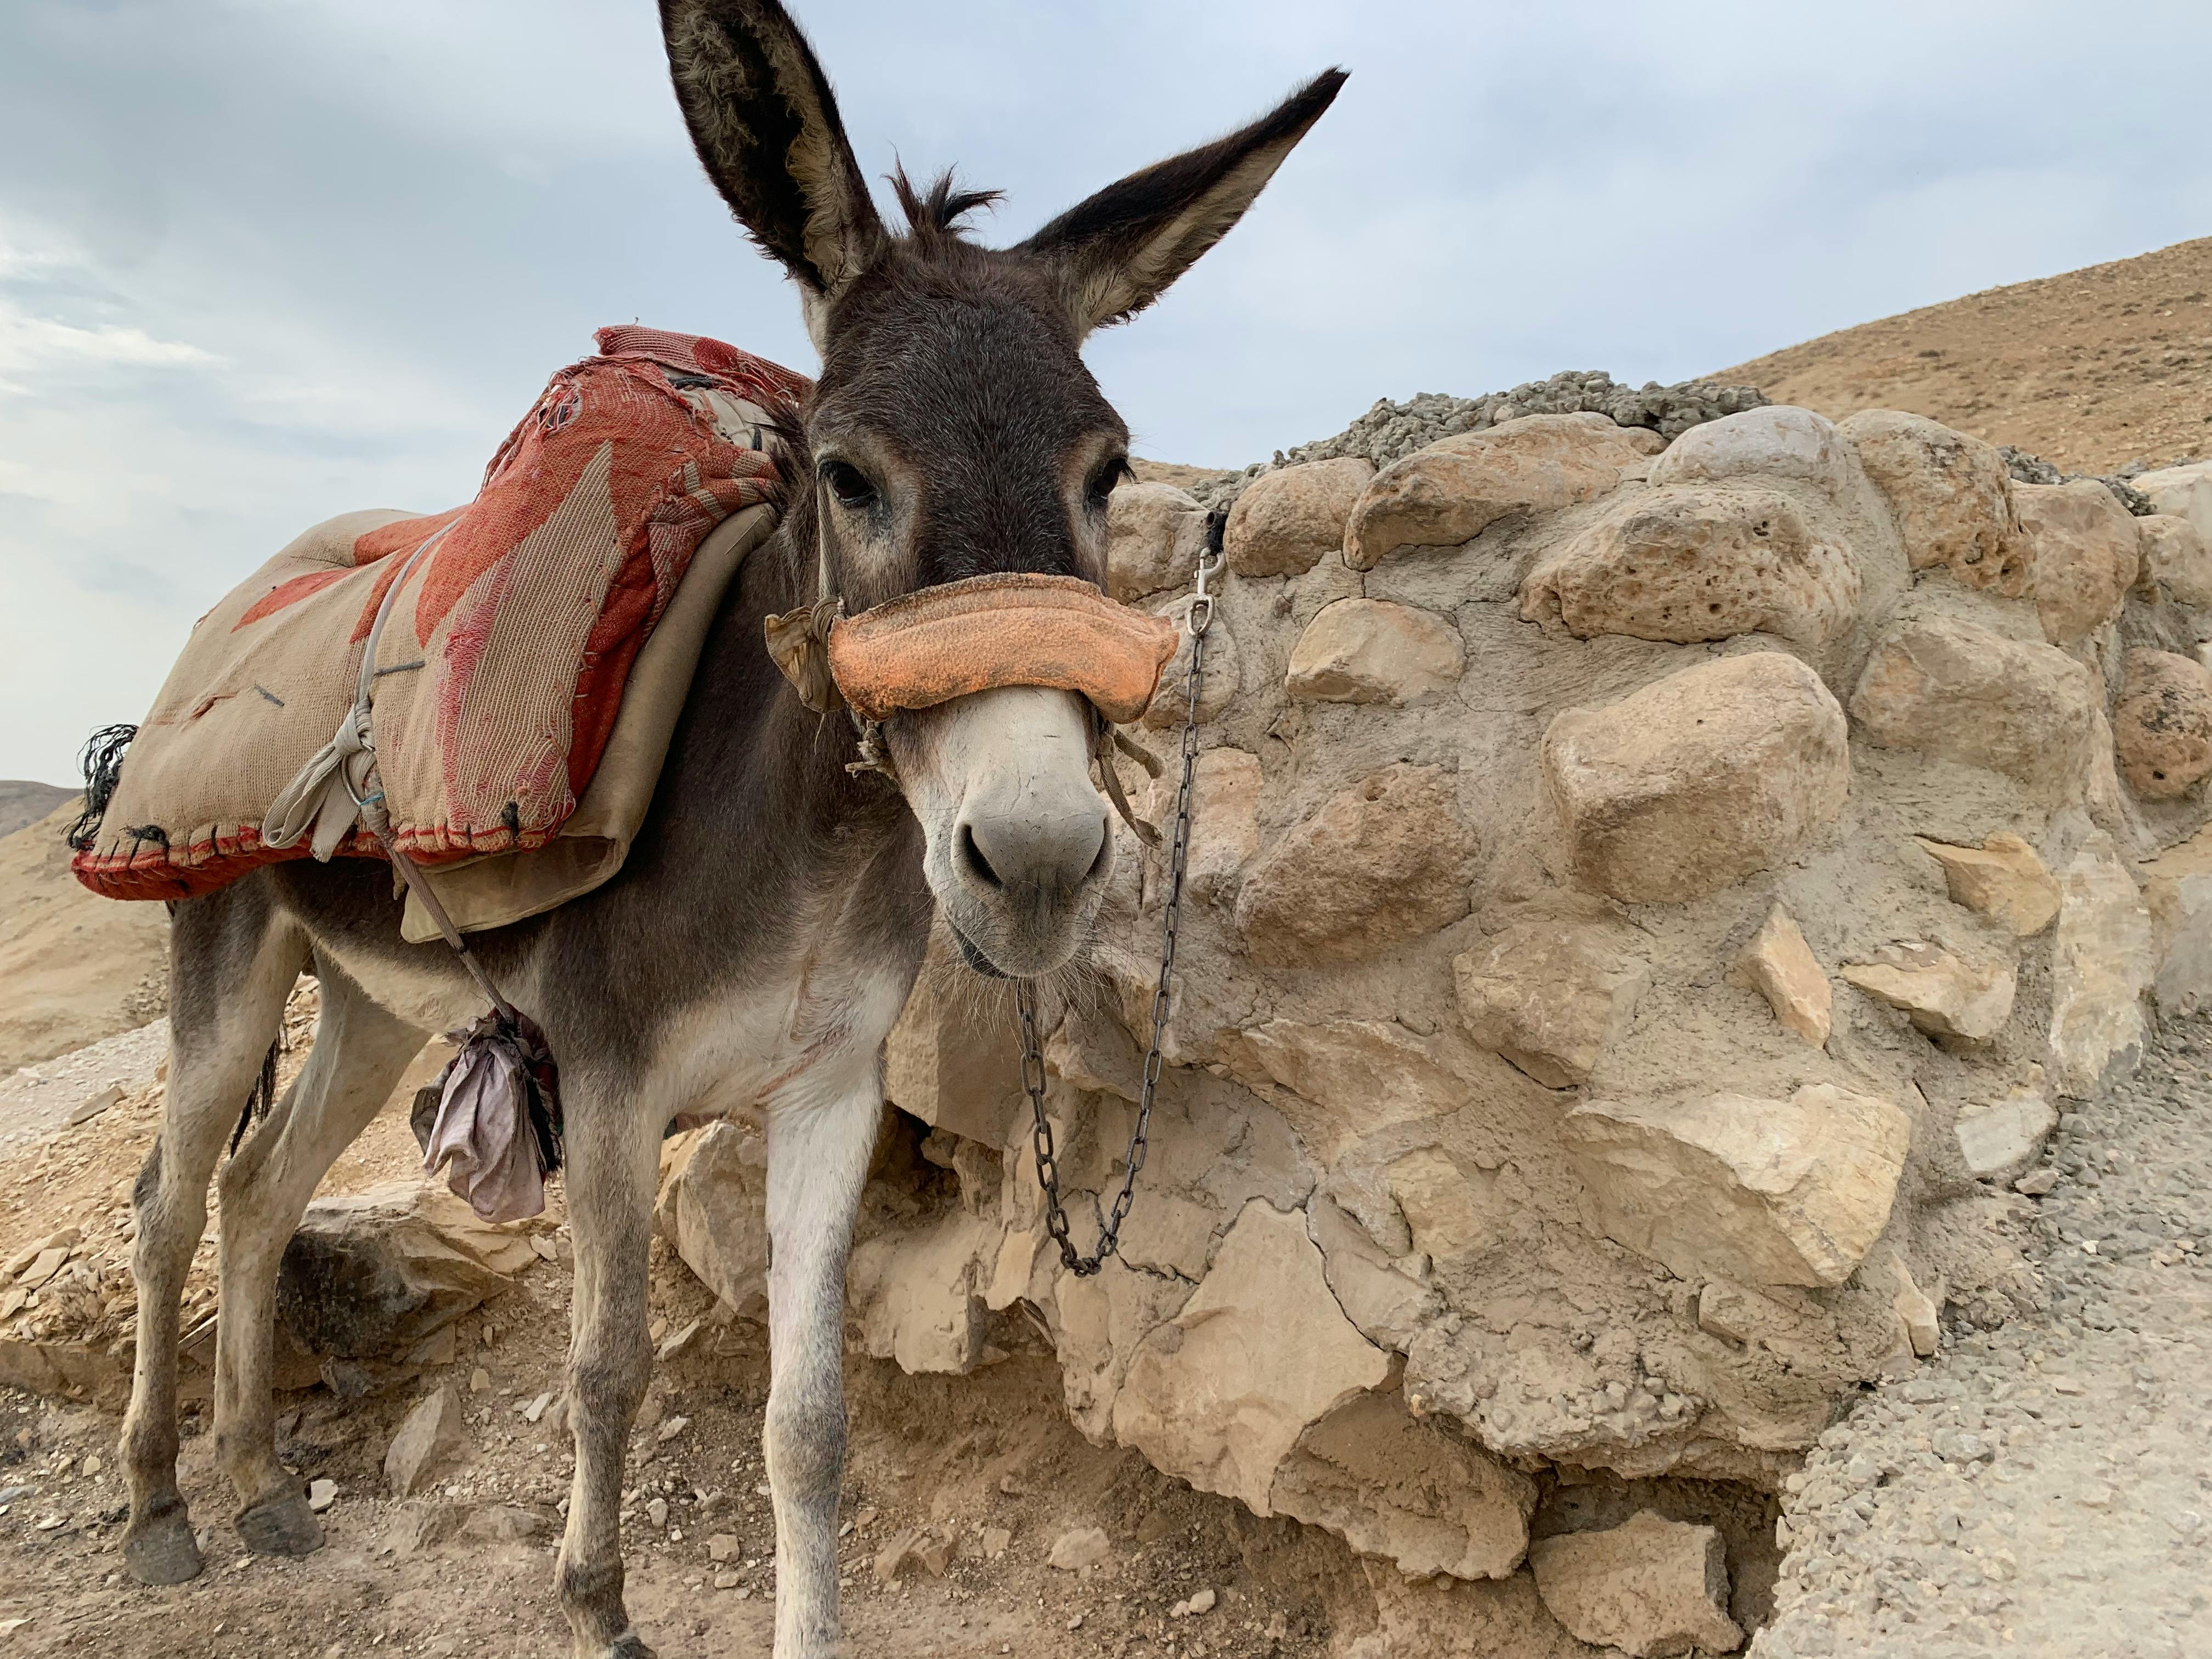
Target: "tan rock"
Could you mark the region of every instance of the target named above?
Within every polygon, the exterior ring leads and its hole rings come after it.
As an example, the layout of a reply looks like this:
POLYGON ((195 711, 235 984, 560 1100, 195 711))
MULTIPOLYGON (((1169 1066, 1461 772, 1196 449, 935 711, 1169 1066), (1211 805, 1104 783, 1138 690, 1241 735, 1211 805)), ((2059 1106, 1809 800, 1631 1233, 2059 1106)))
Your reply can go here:
POLYGON ((1699 1288, 1696 1317, 1700 1329, 1739 1343, 1747 1342, 1758 1334, 1788 1328, 1794 1322, 1788 1311, 1774 1300, 1724 1279, 1710 1279, 1699 1288))
POLYGON ((1391 1200, 1405 1219, 1415 1253, 1441 1261, 1480 1254, 1504 1242, 1512 1219, 1508 1206, 1498 1197, 1495 1173, 1477 1168, 1465 1170, 1438 1147, 1422 1147, 1390 1163, 1382 1176, 1391 1200))
POLYGON ((2135 519, 2141 562, 2137 587, 2163 588, 2167 596, 2179 604, 2212 608, 2212 538, 2187 519, 2161 513, 2135 519))
POLYGON ((1656 487, 1759 477, 1788 477, 1811 483, 1832 495, 1842 489, 1848 477, 1849 454, 1834 423, 1812 410, 1788 405, 1767 405, 1703 423, 1680 434, 1652 465, 1648 481, 1656 487))
POLYGON ((1382 1125, 1418 1117, 1443 1116, 1457 1110, 1468 1097, 1468 1084, 1437 1057, 1431 1042, 1394 1021, 1333 1020, 1308 1024, 1279 1018, 1239 1032, 1231 1067, 1246 1058, 1260 1070, 1255 1084, 1273 1083, 1322 1107, 1344 1135, 1356 1135, 1382 1125))
POLYGON ((1913 570, 1945 566, 1960 582, 2010 598, 2027 593, 2033 579, 2030 558, 2018 540, 2008 476, 1993 446, 1917 416, 1893 410, 1867 410, 1850 416, 1838 428, 1887 501, 1913 570))
POLYGON ((2095 481, 2084 479, 2056 485, 2014 484, 2013 489, 2022 538, 2033 560, 2034 597, 2046 639, 2064 645, 2081 639, 2117 617, 2126 593, 2136 579, 2141 555, 2136 522, 2109 489, 2095 481))
POLYGON ((1592 1659, 1593 1650, 1568 1633, 1542 1604, 1532 1575, 1523 1572, 1499 1580, 1466 1581, 1445 1576, 1413 1581, 1388 1562, 1371 1560, 1362 1563, 1376 1605, 1379 1627, 1343 1649, 1344 1659, 1592 1659))
POLYGON ((2058 884, 2033 848, 2015 834, 1998 830, 1986 836, 1979 850, 1915 837, 1917 843, 1943 866, 1950 899, 2007 927, 2017 938, 2027 938, 2039 933, 2057 915, 2060 897, 2058 884))
MULTIPOLYGON (((1247 750, 1226 745, 1203 750, 1194 767, 1192 825, 1186 869, 1186 888, 1195 898, 1210 899, 1231 880, 1257 851, 1261 842, 1256 811, 1265 781, 1260 758, 1247 750)), ((1160 779, 1152 781, 1146 799, 1146 814, 1164 838, 1170 836, 1180 781, 1180 763, 1171 755, 1160 779)))
POLYGON ((770 1254, 766 1218, 767 1143, 760 1127, 747 1121, 725 1121, 708 1125, 672 1143, 655 1208, 656 1229, 695 1275, 729 1309, 757 1320, 766 1317, 766 1274, 770 1254))
POLYGON ((1571 709, 1554 718, 1542 742, 1544 775, 1565 830, 1568 856, 1577 878, 1591 888, 1626 902, 1679 902, 1708 894, 1784 859, 1842 810, 1849 788, 1850 766, 1844 713, 1812 669, 1781 652, 1760 652, 1711 661, 1680 672, 1606 708, 1571 709))
POLYGON ((1463 1579, 1503 1578, 1522 1562, 1536 1496, 1534 1482, 1468 1442, 1413 1418, 1399 1395, 1361 1393, 1308 1429, 1277 1470, 1270 1502, 1274 1511, 1335 1533, 1362 1555, 1386 1557, 1408 1575, 1449 1573, 1463 1579))
POLYGON ((1873 742, 1883 747, 1916 750, 1935 757, 1999 772, 2031 787, 2039 799, 2057 799, 2078 793, 2089 771, 2096 717, 2102 708, 2102 688, 2089 669, 2051 646, 2016 641, 1948 618, 1924 618, 1895 625, 1876 643, 1850 700, 1850 713, 1873 742))
POLYGON ((1938 1304, 1917 1283, 1902 1256, 1894 1249, 1887 1252, 1887 1263, 1894 1288, 1892 1306, 1905 1332, 1913 1355, 1920 1359, 1934 1357, 1940 1345, 1941 1331, 1938 1304))
POLYGON ((1328 1292, 1321 1252, 1307 1234, 1304 1218, 1255 1199, 1246 1204, 1217 1251, 1213 1267, 1175 1320, 1148 1335, 1132 1362, 1113 1408, 1116 1439, 1139 1449, 1155 1467, 1204 1490, 1236 1497, 1261 1517, 1271 1515, 1276 1474, 1305 1432, 1357 1394, 1382 1387, 1390 1376, 1389 1358, 1360 1335, 1328 1292))
POLYGON ((1011 1115, 1024 1103, 1018 1085, 1020 1057, 1017 1031, 1000 1006, 980 1006, 975 997, 960 994, 968 973, 939 932, 884 1050, 884 1092, 890 1103, 933 1127, 993 1146, 1003 1142, 1011 1115))
POLYGON ((1592 1220, 1604 1234, 1692 1279, 1714 1273, 1748 1285, 1837 1285, 1850 1277, 1887 1223, 1910 1140, 1911 1121, 1904 1111, 1884 1099, 1820 1084, 1799 1088, 1786 1102, 1723 1093, 1678 1103, 1585 1102, 1562 1120, 1562 1137, 1583 1171, 1592 1220))
POLYGON ((1048 1556, 1048 1565, 1061 1571, 1081 1571, 1103 1563, 1110 1555, 1110 1544, 1103 1529, 1094 1526, 1067 1529, 1055 1540, 1048 1556))
POLYGON ((1188 493, 1168 483, 1126 481, 1114 490, 1109 501, 1108 590, 1111 597, 1126 602, 1192 583, 1205 536, 1206 510, 1188 493))
POLYGON ((1456 812, 1450 776, 1435 767, 1393 765, 1329 799, 1314 815, 1294 827, 1251 866, 1237 901, 1236 921, 1255 959, 1265 965, 1297 965, 1362 959, 1450 924, 1468 912, 1467 881, 1475 842, 1456 812))
POLYGON ((1870 962, 1847 963, 1840 969, 1846 982, 1906 1014, 1915 1027, 1928 1035, 1985 1042, 1994 1037, 2009 1018, 2015 989, 2015 975, 2009 963, 1967 963, 1951 952, 1923 941, 1910 941, 1883 947, 1870 962))
MULTIPOLYGON (((1179 732, 1188 717, 1188 678, 1193 651, 1190 623, 1194 596, 1186 595, 1167 604, 1156 613, 1170 621, 1177 631, 1177 648, 1161 674, 1157 694, 1141 718, 1142 726, 1154 731, 1179 732)), ((1205 637, 1204 674, 1199 711, 1200 721, 1209 723, 1219 718, 1236 699, 1242 687, 1242 653, 1226 614, 1217 606, 1205 637)))
POLYGON ((860 1347, 872 1358, 894 1359, 907 1373, 966 1374, 981 1360, 986 1311, 982 1296, 999 1251, 1002 1231, 996 1222, 963 1209, 946 1211, 919 1227, 879 1233, 854 1248, 847 1274, 847 1300, 857 1320, 860 1347))
POLYGON ((1793 917, 1778 903, 1737 957, 1729 974, 1730 983, 1757 992, 1767 1000, 1778 1022, 1817 1048, 1824 1047, 1832 1030, 1832 988, 1793 917))
POLYGON ((2099 831, 2057 872, 2063 895, 2051 962, 2052 992, 2048 1073, 2057 1093, 2076 1099, 2092 1097, 2113 1066, 2131 1064, 2146 1031, 2140 999, 2155 976, 2158 963, 2149 911, 2108 837, 2099 831))
POLYGON ((458 1393, 449 1383, 435 1389, 407 1413, 387 1448, 383 1466, 387 1486, 395 1499, 414 1496, 441 1463, 465 1442, 462 1408, 458 1393))
POLYGON ((2150 499, 2158 514, 2186 519, 2209 543, 2212 543, 2212 460, 2201 460, 2141 474, 2130 482, 2150 499))
POLYGON ((2192 659, 2168 652, 2138 647, 2126 652, 2124 689, 2111 715, 2117 762, 2122 775, 2139 798, 2163 800, 2180 798, 2212 771, 2212 672, 2192 659))
POLYGON ((1442 1309, 1438 1293, 1411 1273, 1402 1270, 1355 1218, 1322 1193, 1309 1200, 1308 1231, 1324 1255, 1326 1280, 1337 1302, 1363 1335, 1381 1346, 1403 1352, 1422 1324, 1442 1309))
POLYGON ((1717 1528, 1667 1520, 1646 1510, 1620 1526, 1604 1530, 1564 1534, 1535 1541, 1528 1554, 1538 1592, 1554 1617, 1578 1639, 1642 1659, 1650 1656, 1733 1651, 1745 1637, 1726 1612, 1729 1591, 1723 1541, 1717 1528))
POLYGON ((2045 1096, 2039 1081, 2018 1085, 1994 1101, 1961 1108, 1954 1121, 1954 1135, 1966 1168, 1978 1179, 2006 1181, 2023 1172, 2034 1162, 2057 1120, 2057 1113, 2045 1096))
POLYGON ((1303 574, 1326 555, 1341 551, 1352 508, 1376 471, 1372 463, 1360 457, 1343 457, 1283 467, 1261 475, 1245 489, 1231 508, 1224 528, 1224 548, 1231 568, 1243 575, 1256 577, 1303 574))
POLYGON ((1367 486, 1352 509, 1344 539, 1346 562, 1356 569, 1368 569, 1404 546, 1457 546, 1510 513, 1552 510, 1595 498, 1617 487, 1624 470, 1641 459, 1638 452, 1607 416, 1595 414, 1528 416, 1480 432, 1445 438, 1386 466, 1367 486))
POLYGON ((1650 977, 1647 966, 1624 949, 1620 930, 1594 924, 1548 921, 1514 924, 1482 949, 1454 958, 1456 1001, 1470 1036, 1548 1088, 1561 1089, 1585 1084, 1606 1041, 1624 1029, 1650 977))
POLYGON ((1431 611, 1390 602, 1353 598, 1338 600, 1322 608, 1302 634, 1291 655, 1285 687, 1291 696, 1303 700, 1404 706, 1452 684, 1462 674, 1465 653, 1456 628, 1431 611))
POLYGON ((1758 630, 1771 633, 1809 648, 1824 645, 1854 625, 1861 589, 1858 572, 1844 547, 1820 538, 1794 501, 1774 490, 1740 486, 1686 485, 1636 493, 1542 562, 1522 585, 1521 608, 1523 619, 1559 624, 1580 639, 1608 634, 1683 643, 1717 640, 1758 630))

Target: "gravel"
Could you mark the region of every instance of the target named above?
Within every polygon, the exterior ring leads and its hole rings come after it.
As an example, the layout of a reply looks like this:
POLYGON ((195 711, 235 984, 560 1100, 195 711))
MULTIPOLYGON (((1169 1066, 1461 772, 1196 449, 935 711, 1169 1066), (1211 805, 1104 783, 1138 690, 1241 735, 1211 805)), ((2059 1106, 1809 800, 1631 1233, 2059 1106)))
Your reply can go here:
POLYGON ((2066 473, 2054 465, 2011 445, 2000 445, 1997 452, 2009 475, 2014 481, 2033 484, 2057 484, 2088 477, 2105 485, 2133 516, 2150 516, 2157 510, 2148 496, 2129 483, 2130 478, 2152 468, 2143 463, 2133 463, 2115 475, 2094 475, 2066 473))
POLYGON ((1751 1646, 1756 1659, 1938 1659, 2000 1654, 2058 1659, 2188 1659, 2212 1650, 2212 1020, 2172 1022, 2135 1076, 2098 1103, 2066 1114, 2040 1173, 2057 1177, 2046 1197, 2015 1200, 2029 1255, 2041 1270, 2049 1311, 1983 1331, 1954 1322, 1941 1354, 1910 1377, 1887 1382, 1824 1436, 1802 1473, 1790 1478, 1780 1528, 1786 1547, 1774 1620, 1751 1646))

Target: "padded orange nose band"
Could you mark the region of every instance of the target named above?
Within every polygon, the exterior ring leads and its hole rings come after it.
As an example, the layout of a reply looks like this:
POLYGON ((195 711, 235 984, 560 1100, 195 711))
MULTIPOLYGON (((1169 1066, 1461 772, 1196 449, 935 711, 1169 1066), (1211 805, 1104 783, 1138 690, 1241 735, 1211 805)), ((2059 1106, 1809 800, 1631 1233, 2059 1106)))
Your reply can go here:
POLYGON ((983 690, 1024 685, 1066 690, 1085 696, 1109 722, 1133 721, 1150 703, 1164 666, 1177 647, 1177 632, 1170 622, 1130 611, 1081 579, 1025 573, 981 576, 926 588, 835 622, 828 639, 829 674, 847 702, 863 720, 881 720, 896 710, 925 708, 983 690))

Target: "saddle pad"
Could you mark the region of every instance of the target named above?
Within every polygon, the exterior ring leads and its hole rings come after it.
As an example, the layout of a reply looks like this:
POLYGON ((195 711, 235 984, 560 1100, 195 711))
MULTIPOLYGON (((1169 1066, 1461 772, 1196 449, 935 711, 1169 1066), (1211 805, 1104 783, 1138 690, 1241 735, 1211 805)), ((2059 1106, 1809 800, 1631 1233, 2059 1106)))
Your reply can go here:
MULTIPOLYGON (((664 758, 672 708, 628 723, 647 740, 613 742, 631 674, 710 533, 734 516, 711 575, 720 584, 772 522, 782 484, 764 436, 811 387, 803 377, 716 341, 636 327, 599 330, 598 354, 560 372, 495 455, 472 504, 432 516, 377 510, 331 520, 294 541, 201 618, 128 752, 95 840, 73 860, 79 881, 114 898, 172 899, 208 892, 262 864, 308 854, 306 843, 278 850, 261 842, 267 809, 336 729, 352 701, 372 621, 394 576, 405 569, 374 666, 374 735, 396 843, 426 867, 550 847, 589 793, 641 804, 664 758), (592 788, 603 758, 644 776, 596 781, 620 787, 592 788)), ((690 658, 642 676, 661 704, 688 681, 706 629, 683 627, 690 658)), ((382 856, 358 826, 337 847, 339 855, 382 856)))

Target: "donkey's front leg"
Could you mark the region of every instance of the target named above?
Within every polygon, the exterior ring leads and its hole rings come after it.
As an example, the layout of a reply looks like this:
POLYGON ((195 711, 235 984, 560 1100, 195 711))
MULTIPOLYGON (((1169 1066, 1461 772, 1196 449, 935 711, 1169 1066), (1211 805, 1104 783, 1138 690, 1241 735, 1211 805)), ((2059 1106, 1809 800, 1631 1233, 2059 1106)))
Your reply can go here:
POLYGON ((658 1158, 659 1119, 573 1076, 564 1078, 567 1112, 565 1184, 576 1259, 567 1398, 576 1459, 568 1521, 556 1568, 557 1589, 573 1634, 574 1659, 652 1659, 652 1651, 630 1626, 625 1606, 618 1520, 627 1439, 651 1372, 647 1304, 651 1208, 658 1158))
POLYGON ((878 1133, 883 1099, 873 1053, 839 1079, 806 1079, 791 1097, 769 1105, 768 1219, 773 1249, 769 1289, 772 1382, 764 1430, 764 1448, 775 1514, 777 1607, 774 1659, 823 1659, 840 1651, 836 1533, 846 1431, 842 1369, 845 1273, 854 1215, 878 1133))

